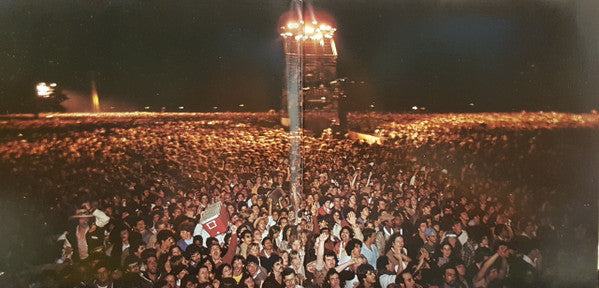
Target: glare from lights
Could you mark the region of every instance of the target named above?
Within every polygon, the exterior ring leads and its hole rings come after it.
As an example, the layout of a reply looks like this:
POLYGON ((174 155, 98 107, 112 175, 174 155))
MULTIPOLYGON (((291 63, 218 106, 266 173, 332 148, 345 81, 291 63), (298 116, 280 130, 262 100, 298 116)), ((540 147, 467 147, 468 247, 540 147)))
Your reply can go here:
POLYGON ((416 110, 419 108, 417 106, 413 106, 412 109, 412 110, 416 110))
POLYGON ((326 97, 323 96, 322 98, 321 96, 321 100, 326 100, 326 97))
POLYGON ((309 26, 305 26, 304 29, 304 33, 308 34, 312 34, 316 31, 315 30, 313 27, 309 26))
POLYGON ((310 23, 312 24, 304 25, 304 21, 296 22, 290 22, 285 25, 281 27, 282 32, 280 34, 283 38, 292 37, 297 41, 310 39, 319 42, 323 47, 325 42, 321 39, 332 39, 334 33, 336 29, 327 24, 320 24, 315 20, 310 23))
POLYGON ((472 107, 476 105, 473 103, 469 103, 469 106, 473 106, 472 107))
POLYGON ((211 108, 213 108, 213 110, 217 110, 218 108, 219 107, 215 106, 211 108))
POLYGON ((44 82, 39 82, 36 86, 37 96, 40 97, 45 98, 49 98, 54 92, 54 88, 52 88, 56 86, 55 82, 49 85, 48 85, 44 82))
POLYGON ((244 107, 246 105, 242 104, 239 104, 239 107, 244 107))
POLYGON ((150 106, 145 106, 144 108, 145 110, 149 110, 150 108, 150 106))

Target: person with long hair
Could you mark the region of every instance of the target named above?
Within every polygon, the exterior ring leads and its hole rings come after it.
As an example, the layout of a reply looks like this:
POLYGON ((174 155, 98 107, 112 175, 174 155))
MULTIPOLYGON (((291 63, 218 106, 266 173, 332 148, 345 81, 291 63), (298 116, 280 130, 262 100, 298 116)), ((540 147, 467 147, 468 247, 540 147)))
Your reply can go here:
POLYGON ((385 246, 384 254, 388 257, 389 261, 393 266, 396 272, 400 272, 407 268, 408 264, 413 260, 408 256, 408 252, 405 246, 405 242, 403 236, 398 233, 393 233, 389 238, 385 246))
POLYGON ((335 246, 335 252, 337 256, 338 259, 341 259, 343 257, 347 256, 346 252, 345 251, 345 247, 349 241, 353 238, 354 234, 351 228, 347 226, 345 226, 341 228, 340 235, 340 241, 337 242, 335 246))

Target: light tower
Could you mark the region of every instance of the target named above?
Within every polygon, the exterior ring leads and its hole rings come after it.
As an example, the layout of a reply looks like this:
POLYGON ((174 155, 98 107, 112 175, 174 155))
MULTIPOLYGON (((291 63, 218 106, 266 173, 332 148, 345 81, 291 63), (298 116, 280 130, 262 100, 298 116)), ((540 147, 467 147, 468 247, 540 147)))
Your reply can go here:
POLYGON ((302 199, 301 195, 303 188, 302 181, 303 169, 301 145, 301 140, 304 127, 313 130, 322 130, 330 126, 331 120, 337 120, 336 103, 333 98, 333 90, 328 84, 336 78, 336 71, 337 53, 333 36, 336 29, 329 24, 318 21, 311 6, 304 10, 304 2, 300 0, 292 0, 291 16, 285 19, 283 24, 280 28, 280 34, 283 38, 285 57, 285 85, 282 100, 283 105, 282 125, 289 126, 290 136, 290 171, 291 197, 294 208, 298 209, 302 199), (304 18, 304 11, 308 12, 304 18))

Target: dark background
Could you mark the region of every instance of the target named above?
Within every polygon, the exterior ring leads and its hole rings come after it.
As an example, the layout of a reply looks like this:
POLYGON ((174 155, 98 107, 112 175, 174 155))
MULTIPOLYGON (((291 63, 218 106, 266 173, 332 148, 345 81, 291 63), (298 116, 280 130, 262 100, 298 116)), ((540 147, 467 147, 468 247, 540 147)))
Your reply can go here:
MULTIPOLYGON (((150 106, 151 111, 163 106, 172 111, 183 105, 185 111, 235 110, 256 111, 279 109, 284 73, 283 49, 278 30, 279 17, 290 9, 290 2, 270 0, 257 1, 239 0, 209 1, 106 1, 27 1, 0 1, 0 113, 29 111, 34 94, 34 84, 40 81, 57 82, 70 99, 69 110, 88 109, 91 80, 95 78, 103 109, 130 110, 150 106)), ((366 83, 348 91, 354 105, 353 110, 366 110, 373 104, 376 110, 407 111, 414 105, 423 106, 430 112, 460 112, 541 110, 588 112, 599 107, 597 28, 598 8, 594 1, 527 0, 509 1, 409 1, 313 0, 315 9, 329 12, 337 21, 338 75, 366 83)))

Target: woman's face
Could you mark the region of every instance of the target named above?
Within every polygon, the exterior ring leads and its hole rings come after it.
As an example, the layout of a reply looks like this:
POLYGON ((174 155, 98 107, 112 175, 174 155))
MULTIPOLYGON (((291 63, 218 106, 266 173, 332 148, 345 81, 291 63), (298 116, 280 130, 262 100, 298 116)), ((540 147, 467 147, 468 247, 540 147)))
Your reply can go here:
POLYGON ((399 250, 403 249, 404 245, 404 241, 403 237, 399 236, 394 240, 393 244, 393 248, 397 250, 398 248, 399 250))
POLYGON ((294 240, 291 246, 292 250, 296 251, 300 251, 302 245, 300 240, 299 239, 295 239, 297 240, 294 240))
POLYGON ((288 267, 289 265, 289 254, 288 252, 284 252, 281 254, 282 264, 283 262, 283 267, 288 267))
POLYGON ((265 250, 271 250, 273 248, 273 244, 271 240, 265 240, 263 246, 265 250))
POLYGON ((254 242, 259 243, 262 241, 262 232, 259 231, 261 230, 254 230, 253 234, 254 240, 254 242))
POLYGON ((291 264, 296 267, 299 267, 301 264, 301 257, 300 259, 299 255, 295 255, 291 257, 291 264))

